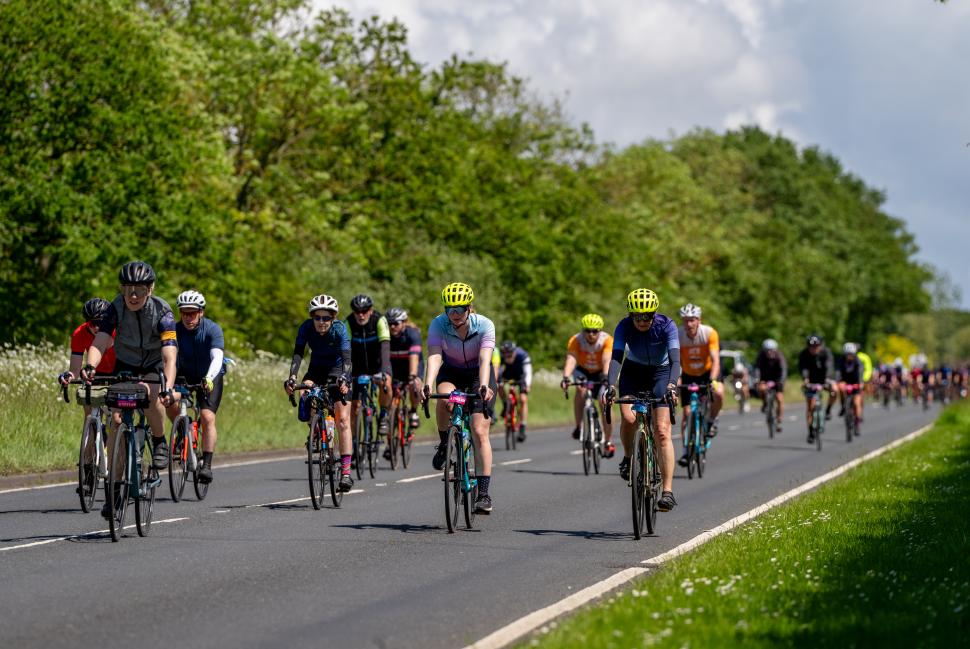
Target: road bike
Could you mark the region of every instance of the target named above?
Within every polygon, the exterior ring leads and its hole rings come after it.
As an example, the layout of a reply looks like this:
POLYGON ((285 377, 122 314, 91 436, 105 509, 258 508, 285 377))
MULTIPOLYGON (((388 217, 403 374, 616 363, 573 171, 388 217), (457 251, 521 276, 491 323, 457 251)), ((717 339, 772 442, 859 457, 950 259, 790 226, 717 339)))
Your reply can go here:
POLYGON ((686 434, 687 438, 686 449, 688 478, 692 480, 695 469, 699 479, 703 477, 706 461, 706 452, 710 443, 707 437, 709 426, 707 419, 710 397, 710 383, 692 383, 685 386, 690 394, 689 411, 686 434))
MULTIPOLYGON (((675 404, 671 393, 666 394, 663 398, 658 399, 650 393, 641 393, 635 396, 617 399, 612 403, 623 404, 631 404, 636 417, 636 424, 628 485, 631 489, 632 514, 634 538, 638 540, 645 534, 655 534, 658 503, 662 493, 662 482, 654 437, 652 411, 655 406, 662 403, 668 406, 672 429, 676 425, 675 404)), ((611 421, 609 404, 606 410, 607 423, 611 421)))
POLYGON ((391 469, 396 470, 398 454, 403 468, 407 468, 410 461, 413 440, 413 436, 410 430, 410 424, 406 406, 406 391, 412 382, 405 382, 394 380, 392 384, 392 395, 391 410, 394 414, 387 442, 389 446, 385 455, 389 457, 391 469))
POLYGON ((778 427, 778 413, 779 403, 777 397, 777 384, 773 381, 766 381, 764 385, 764 400, 766 420, 769 433, 769 438, 773 439, 778 427))
POLYGON ((825 416, 822 411, 823 392, 827 387, 822 384, 808 384, 805 387, 807 393, 805 398, 814 398, 814 405, 811 416, 811 423, 809 427, 809 434, 814 440, 818 451, 821 451, 822 445, 821 438, 825 428, 825 416))
POLYGON ((82 430, 78 462, 78 484, 76 491, 79 497, 82 512, 87 513, 91 511, 94 504, 99 482, 107 475, 106 430, 106 421, 110 414, 105 405, 105 388, 108 383, 98 376, 92 385, 79 379, 73 380, 62 386, 62 395, 65 402, 69 403, 68 384, 81 385, 76 394, 76 403, 91 408, 91 412, 85 419, 82 430), (101 388, 92 393, 92 387, 101 388))
POLYGON ((205 388, 202 384, 189 385, 182 379, 177 379, 174 390, 180 394, 179 407, 179 415, 173 420, 170 438, 170 449, 168 475, 171 497, 174 502, 182 500, 188 476, 192 475, 195 494, 199 501, 204 500, 210 484, 199 481, 202 465, 203 449, 200 440, 200 407, 194 397, 194 392, 205 388))
MULTIPOLYGON (((424 403, 425 418, 430 418, 429 404, 431 399, 447 399, 452 406, 451 421, 447 434, 446 459, 443 469, 443 478, 445 501, 445 515, 448 532, 453 534, 457 528, 459 509, 463 510, 466 529, 472 529, 475 517, 474 504, 478 495, 478 484, 475 472, 474 452, 475 446, 471 431, 472 406, 483 398, 484 390, 480 393, 473 393, 456 390, 449 393, 432 393, 424 403)), ((484 415, 488 418, 487 406, 484 415)))
POLYGON ((354 430, 353 443, 353 449, 355 468, 358 479, 362 479, 364 458, 366 458, 369 475, 373 479, 378 468, 380 440, 375 424, 377 417, 376 401, 377 384, 382 382, 382 374, 359 376, 354 379, 359 385, 365 386, 360 393, 358 415, 354 430))
POLYGON ((747 399, 745 395, 744 382, 744 378, 733 377, 734 393, 734 398, 738 404, 738 411, 740 415, 744 415, 747 403, 747 399))
MULTIPOLYGON (((568 385, 580 388, 585 388, 585 399, 580 431, 581 456, 583 463, 584 474, 588 476, 591 465, 595 474, 599 474, 603 452, 604 436, 597 407, 596 396, 598 389, 606 383, 605 381, 578 381, 574 380, 568 385)), ((568 387, 564 392, 564 396, 568 401, 568 387)))
MULTIPOLYGON (((320 510, 325 499, 327 486, 329 486, 332 504, 339 509, 343 495, 339 488, 341 461, 339 450, 339 432, 336 428, 334 416, 334 406, 330 391, 340 385, 340 380, 331 379, 324 385, 297 384, 293 390, 307 392, 302 398, 306 400, 305 406, 312 414, 308 423, 308 436, 305 445, 307 453, 306 461, 311 502, 313 509, 320 510)), ((292 405, 297 406, 296 400, 292 394, 288 396, 292 405)), ((341 394, 341 403, 346 404, 346 398, 341 394)))
POLYGON ((844 416, 846 432, 846 441, 851 443, 854 437, 859 435, 859 420, 856 416, 854 404, 854 394, 862 390, 862 386, 858 384, 847 384, 845 387, 845 411, 844 416))
POLYGON ((516 450, 517 438, 519 426, 519 398, 517 389, 520 385, 518 381, 511 380, 503 381, 504 391, 506 395, 506 400, 504 409, 505 413, 503 417, 505 426, 505 446, 506 450, 516 450))

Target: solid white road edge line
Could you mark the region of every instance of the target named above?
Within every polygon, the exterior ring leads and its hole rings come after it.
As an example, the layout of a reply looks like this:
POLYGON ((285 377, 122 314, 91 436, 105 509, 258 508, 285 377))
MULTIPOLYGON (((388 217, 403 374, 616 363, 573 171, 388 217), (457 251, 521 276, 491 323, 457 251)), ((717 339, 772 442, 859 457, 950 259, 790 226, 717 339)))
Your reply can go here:
MULTIPOLYGON (((649 568, 633 567, 621 571, 566 598, 527 615, 499 629, 482 639, 470 645, 465 649, 498 649, 508 645, 548 622, 589 602, 647 572, 649 568)), ((918 437, 931 428, 933 424, 929 424, 818 477, 712 529, 707 531, 671 550, 641 562, 653 567, 683 554, 721 534, 781 504, 834 478, 859 465, 918 437)))
MULTIPOLYGON (((68 540, 109 533, 110 529, 106 529, 85 533, 60 537, 13 546, 4 547, 0 548, 0 552, 11 550, 38 546, 68 540)), ((152 525, 190 520, 188 517, 174 518, 152 521, 152 525)), ((129 529, 135 527, 135 524, 129 524, 122 529, 129 529)))

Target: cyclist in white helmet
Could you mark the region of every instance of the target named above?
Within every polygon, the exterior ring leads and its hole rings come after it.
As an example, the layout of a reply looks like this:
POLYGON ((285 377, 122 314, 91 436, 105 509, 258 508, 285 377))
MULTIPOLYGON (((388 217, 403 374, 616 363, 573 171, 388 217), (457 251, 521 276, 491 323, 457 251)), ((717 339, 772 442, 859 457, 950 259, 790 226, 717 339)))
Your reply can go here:
POLYGON ((701 324, 702 309, 689 302, 678 311, 683 323, 678 330, 682 373, 680 379, 680 399, 684 412, 681 422, 681 437, 684 449, 678 464, 687 466, 687 453, 685 427, 688 417, 691 396, 687 386, 692 384, 710 385, 711 402, 709 407, 705 429, 706 437, 714 437, 717 433, 717 418, 723 404, 723 387, 719 380, 720 376, 720 347, 718 333, 712 326, 701 324))

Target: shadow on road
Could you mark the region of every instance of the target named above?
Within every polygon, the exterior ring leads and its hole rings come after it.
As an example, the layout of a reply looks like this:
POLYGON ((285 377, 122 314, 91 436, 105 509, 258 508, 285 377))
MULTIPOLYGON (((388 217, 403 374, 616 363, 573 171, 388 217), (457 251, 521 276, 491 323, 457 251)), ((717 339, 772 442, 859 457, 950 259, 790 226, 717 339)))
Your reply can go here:
POLYGON ((561 530, 539 529, 519 529, 513 531, 521 533, 530 534, 536 536, 544 536, 551 535, 583 538, 589 540, 612 541, 629 541, 632 537, 632 532, 595 532, 580 530, 561 530))
POLYGON ((445 529, 440 526, 434 525, 414 525, 406 523, 398 524, 373 524, 364 523, 360 524, 347 524, 335 525, 332 527, 343 528, 347 528, 360 530, 377 529, 382 529, 399 531, 403 533, 417 534, 432 533, 430 532, 439 533, 445 529))

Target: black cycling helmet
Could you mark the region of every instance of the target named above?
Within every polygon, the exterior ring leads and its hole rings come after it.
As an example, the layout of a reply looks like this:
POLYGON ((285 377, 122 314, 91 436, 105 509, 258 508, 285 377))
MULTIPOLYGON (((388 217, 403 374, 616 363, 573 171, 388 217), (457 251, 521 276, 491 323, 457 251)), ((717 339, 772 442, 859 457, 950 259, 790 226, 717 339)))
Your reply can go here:
POLYGON ((807 345, 812 346, 817 345, 821 345, 823 341, 823 337, 820 334, 814 333, 807 337, 806 341, 807 345))
POLYGON ((406 321, 408 319, 408 315, 405 309, 400 307, 391 307, 385 314, 388 323, 393 324, 406 321))
POLYGON ((110 305, 109 302, 101 298, 92 298, 84 303, 83 308, 83 312, 86 322, 93 322, 102 319, 105 315, 110 305))
POLYGON ((360 312, 365 311, 373 307, 373 300, 369 295, 359 294, 352 298, 350 305, 352 310, 355 312, 360 312))
POLYGON ((143 261, 137 260, 126 263, 121 269, 119 273, 119 280, 122 285, 149 285, 154 283, 156 278, 155 273, 151 265, 143 261))
POLYGON ((501 352, 506 353, 514 351, 516 348, 516 343, 510 340, 506 340, 501 344, 500 349, 501 352))

